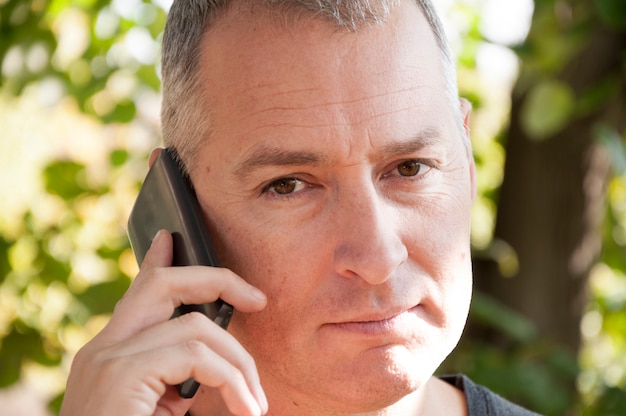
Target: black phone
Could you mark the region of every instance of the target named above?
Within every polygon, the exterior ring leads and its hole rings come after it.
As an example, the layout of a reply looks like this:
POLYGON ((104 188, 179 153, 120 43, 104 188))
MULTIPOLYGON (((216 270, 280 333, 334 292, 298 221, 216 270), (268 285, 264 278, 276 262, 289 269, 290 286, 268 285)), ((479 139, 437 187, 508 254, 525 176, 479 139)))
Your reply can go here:
MULTIPOLYGON (((162 150, 150 169, 140 190, 128 220, 128 231, 129 239, 137 261, 140 266, 158 230, 164 229, 170 232, 173 238, 173 259, 172 266, 201 265, 219 267, 213 246, 203 214, 192 185, 187 175, 183 173, 182 165, 173 149, 162 150)), ((215 302, 198 305, 180 305, 174 312, 173 317, 194 311, 200 311, 226 330, 234 309, 227 303, 219 299, 215 302)), ((177 386, 180 396, 187 398, 193 397, 199 386, 195 380, 190 379, 177 386)))

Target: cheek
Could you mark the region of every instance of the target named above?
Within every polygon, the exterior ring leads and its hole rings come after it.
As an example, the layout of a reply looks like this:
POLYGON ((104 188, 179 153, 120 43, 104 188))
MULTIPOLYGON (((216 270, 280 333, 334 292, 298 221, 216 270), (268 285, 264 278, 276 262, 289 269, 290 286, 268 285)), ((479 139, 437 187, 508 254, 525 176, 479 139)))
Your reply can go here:
POLYGON ((310 260, 320 256, 314 256, 311 249, 302 239, 300 233, 280 233, 276 231, 276 227, 255 227, 243 221, 239 221, 236 226, 225 227, 226 232, 219 237, 223 243, 223 266, 228 267, 248 282, 262 290, 268 298, 267 306, 261 313, 253 314, 271 320, 267 315, 279 316, 286 314, 288 319, 293 313, 284 311, 296 311, 298 305, 303 306, 302 299, 306 293, 311 293, 315 283, 312 278, 318 270, 312 270, 314 266, 310 260))
POLYGON ((288 264, 289 259, 284 250, 280 241, 272 241, 267 233, 257 232, 241 225, 237 227, 228 227, 220 237, 222 245, 223 266, 229 268, 251 284, 264 291, 268 295, 284 286, 285 270, 280 265, 281 261, 288 264))
POLYGON ((411 257, 419 259, 419 263, 426 266, 440 268, 454 265, 460 262, 469 262, 470 250, 469 252, 470 241, 469 224, 470 218, 471 202, 469 198, 464 196, 460 197, 453 193, 443 192, 423 198, 417 203, 417 207, 408 208, 405 217, 405 229, 412 230, 404 236, 411 257))
POLYGON ((443 328, 447 328, 450 337, 457 338, 465 324, 471 298, 472 286, 472 274, 469 224, 471 205, 471 198, 467 187, 462 186, 466 181, 451 181, 447 183, 442 192, 423 199, 418 209, 408 212, 406 217, 411 226, 412 231, 405 236, 410 256, 414 263, 425 269, 431 279, 429 283, 433 297, 430 305, 432 313, 443 328))
POLYGON ((295 313, 298 302, 297 294, 306 290, 295 291, 288 277, 294 272, 288 267, 293 260, 281 244, 264 236, 253 235, 249 232, 243 233, 233 232, 225 238, 225 259, 224 266, 229 268, 253 285, 263 291, 268 299, 266 308, 259 312, 248 314, 235 312, 229 328, 230 332, 255 356, 259 356, 259 350, 278 348, 277 341, 285 339, 285 334, 291 324, 289 320, 293 317, 284 311, 291 310, 295 313))
POLYGON ((229 240, 238 244, 235 250, 229 250, 231 254, 232 269, 250 283, 263 291, 268 299, 267 305, 262 311, 253 313, 240 313, 236 310, 228 330, 255 358, 260 371, 274 373, 301 355, 307 355, 307 346, 313 345, 311 335, 315 333, 315 319, 308 315, 310 293, 315 290, 310 283, 311 270, 300 260, 302 256, 293 245, 269 234, 266 238, 250 239, 241 245, 236 238, 229 240))

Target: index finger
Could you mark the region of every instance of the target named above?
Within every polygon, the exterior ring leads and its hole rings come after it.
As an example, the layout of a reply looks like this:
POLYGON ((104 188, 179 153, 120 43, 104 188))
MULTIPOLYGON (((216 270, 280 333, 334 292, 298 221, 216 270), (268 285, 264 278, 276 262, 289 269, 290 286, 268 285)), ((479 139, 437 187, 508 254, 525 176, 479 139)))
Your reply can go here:
POLYGON ((182 304, 199 304, 212 302, 220 298, 240 311, 251 312, 260 310, 265 306, 266 300, 264 294, 228 269, 202 266, 167 267, 171 261, 172 239, 168 232, 160 231, 155 238, 152 245, 145 258, 139 274, 125 295, 118 303, 111 319, 104 332, 116 340, 124 339, 149 327, 169 319, 174 309, 182 304))

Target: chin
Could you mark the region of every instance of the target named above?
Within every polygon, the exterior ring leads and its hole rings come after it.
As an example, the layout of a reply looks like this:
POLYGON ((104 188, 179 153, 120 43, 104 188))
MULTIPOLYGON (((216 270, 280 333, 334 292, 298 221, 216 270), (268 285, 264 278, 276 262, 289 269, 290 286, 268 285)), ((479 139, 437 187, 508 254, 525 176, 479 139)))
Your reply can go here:
MULTIPOLYGON (((342 368, 341 373, 337 373, 334 382, 330 384, 326 392, 335 398, 341 411, 357 413, 378 410, 392 405, 407 396, 415 393, 427 383, 438 366, 436 359, 422 359, 413 352, 402 346, 392 346, 383 351, 369 351, 362 360, 354 362, 352 368, 342 368)), ((422 358, 426 355, 422 353, 422 358)))

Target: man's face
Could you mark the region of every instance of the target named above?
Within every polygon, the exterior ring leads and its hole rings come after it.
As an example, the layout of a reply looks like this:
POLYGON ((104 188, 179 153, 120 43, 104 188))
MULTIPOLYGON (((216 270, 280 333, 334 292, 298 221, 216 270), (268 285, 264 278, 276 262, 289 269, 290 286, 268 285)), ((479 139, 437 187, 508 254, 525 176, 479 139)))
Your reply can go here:
POLYGON ((229 329, 254 356, 272 407, 272 394, 278 394, 304 406, 335 406, 347 410, 362 410, 391 403, 422 385, 457 343, 466 319, 471 289, 469 218, 473 194, 473 166, 445 90, 439 51, 428 25, 412 1, 395 10, 387 23, 348 33, 318 21, 300 21, 297 29, 286 22, 274 23, 262 13, 229 13, 218 21, 204 41, 203 82, 210 96, 211 139, 203 146, 191 175, 202 206, 218 239, 222 263, 268 294, 268 305, 261 313, 235 313, 229 329))

